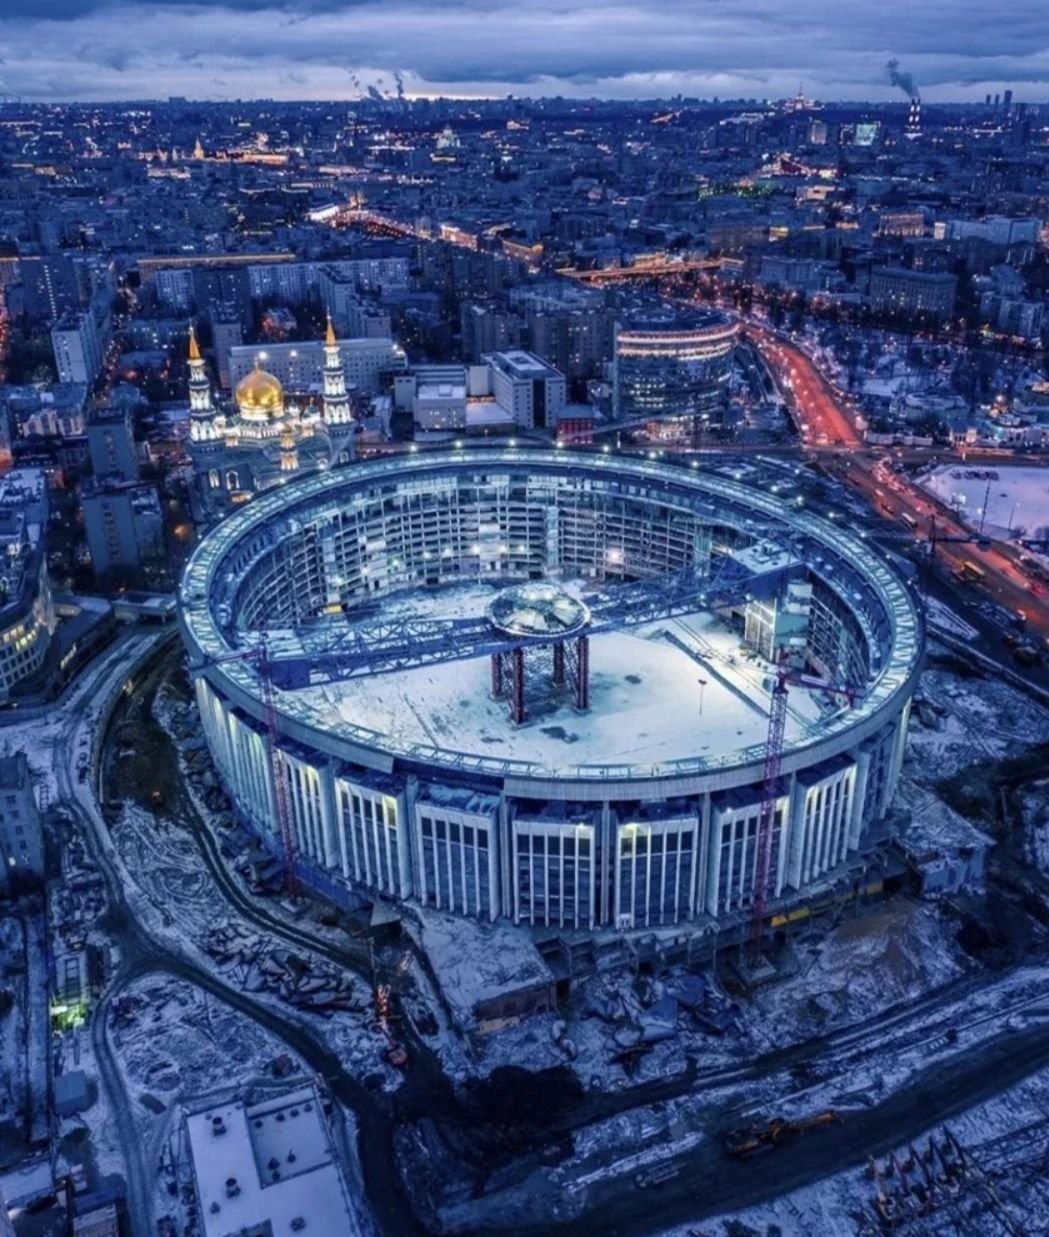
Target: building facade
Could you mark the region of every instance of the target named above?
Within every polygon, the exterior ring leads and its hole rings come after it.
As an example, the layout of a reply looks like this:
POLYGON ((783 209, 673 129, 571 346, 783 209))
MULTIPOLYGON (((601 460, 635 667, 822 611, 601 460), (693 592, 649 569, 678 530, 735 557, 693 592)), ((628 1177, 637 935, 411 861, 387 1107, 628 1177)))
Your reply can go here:
POLYGON ((715 312, 640 314, 617 326, 615 340, 613 406, 615 419, 657 423, 665 421, 723 423, 727 408, 732 359, 738 333, 737 325, 715 312))
POLYGON ((0 478, 0 652, 0 701, 9 699, 13 688, 21 681, 35 674, 43 666, 57 622, 47 569, 46 536, 49 503, 44 472, 19 468, 0 478))
POLYGON ((44 848, 41 816, 33 788, 30 770, 24 752, 0 758, 0 888, 9 888, 21 878, 42 877, 44 872, 44 848))

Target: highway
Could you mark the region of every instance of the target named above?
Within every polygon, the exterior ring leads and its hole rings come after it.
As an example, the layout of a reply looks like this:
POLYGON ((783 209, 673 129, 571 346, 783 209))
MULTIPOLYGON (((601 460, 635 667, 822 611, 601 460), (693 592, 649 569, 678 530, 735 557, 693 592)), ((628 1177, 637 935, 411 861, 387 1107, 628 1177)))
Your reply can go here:
POLYGON ((913 522, 914 542, 930 541, 935 520, 935 562, 950 572, 958 572, 969 562, 985 574, 979 590, 1026 622, 1027 631, 1049 645, 1049 597, 1020 570, 1017 550, 998 541, 977 546, 971 530, 904 473, 892 470, 893 456, 873 451, 863 442, 845 398, 838 393, 803 349, 759 323, 747 322, 747 332, 793 406, 794 417, 805 449, 815 454, 827 471, 858 491, 880 515, 905 527, 904 517, 913 522))

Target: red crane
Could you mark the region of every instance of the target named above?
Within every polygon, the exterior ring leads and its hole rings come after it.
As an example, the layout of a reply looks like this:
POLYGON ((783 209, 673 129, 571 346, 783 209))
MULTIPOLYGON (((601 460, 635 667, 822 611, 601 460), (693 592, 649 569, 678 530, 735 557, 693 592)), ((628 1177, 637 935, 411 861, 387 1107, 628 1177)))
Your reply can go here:
POLYGON ((271 673, 271 661, 266 641, 264 637, 257 647, 209 658, 205 664, 218 664, 236 661, 250 662, 257 670, 262 688, 266 731, 266 745, 272 793, 280 832, 286 892, 294 897, 298 892, 295 835, 285 769, 278 750, 280 736, 271 673))
POLYGON ((770 702, 769 721, 765 748, 763 772, 763 795, 756 840, 756 857, 751 914, 750 953, 752 962, 756 962, 760 954, 769 895, 769 885, 776 804, 779 797, 779 777, 783 752, 789 684, 824 690, 846 697, 851 708, 857 694, 854 688, 841 686, 813 675, 791 670, 784 662, 785 653, 781 652, 770 702))

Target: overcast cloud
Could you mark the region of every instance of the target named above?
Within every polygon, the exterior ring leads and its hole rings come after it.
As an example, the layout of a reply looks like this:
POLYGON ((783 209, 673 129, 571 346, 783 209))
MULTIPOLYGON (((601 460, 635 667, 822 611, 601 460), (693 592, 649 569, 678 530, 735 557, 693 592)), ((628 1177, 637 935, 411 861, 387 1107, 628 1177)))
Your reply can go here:
POLYGON ((778 97, 798 89, 824 99, 886 99, 898 96, 883 72, 887 60, 897 57, 927 99, 973 99, 1010 86, 1019 100, 1049 98, 1049 0, 1014 0, 999 13, 985 0, 658 0, 651 3, 589 0, 311 0, 224 0, 223 4, 186 0, 0 0, 0 92, 36 99, 130 99, 185 95, 198 98, 354 98, 370 85, 392 94, 398 72, 409 95, 551 95, 647 98, 681 93, 706 97, 778 97))

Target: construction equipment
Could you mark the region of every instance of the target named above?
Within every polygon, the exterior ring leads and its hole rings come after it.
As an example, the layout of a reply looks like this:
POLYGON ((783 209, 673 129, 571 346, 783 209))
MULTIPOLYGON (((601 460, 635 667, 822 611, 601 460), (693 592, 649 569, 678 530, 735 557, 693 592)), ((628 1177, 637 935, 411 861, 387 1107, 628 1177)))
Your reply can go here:
POLYGON ((785 660, 785 652, 781 652, 770 700, 769 721, 765 747, 763 773, 763 794, 756 839, 756 857, 750 931, 750 959, 753 964, 760 957, 769 893, 769 885, 776 804, 779 797, 779 778, 785 735, 788 684, 823 690, 845 697, 852 708, 857 692, 853 687, 838 685, 815 676, 791 670, 785 660))
POLYGON ((389 1027, 390 1011, 390 985, 379 985, 375 991, 375 1001, 378 1020, 376 1025, 386 1044, 385 1058, 390 1065, 403 1070, 408 1064, 408 1054, 403 1045, 392 1036, 389 1027))
POLYGON ((841 1119, 836 1110, 827 1110, 795 1121, 780 1117, 773 1118, 763 1126, 750 1126, 730 1131, 725 1137, 725 1147, 728 1154, 740 1158, 775 1148, 795 1136, 840 1123, 841 1119))
POLYGON ((278 715, 274 699, 273 664, 264 633, 258 644, 250 648, 208 658, 204 665, 243 662, 250 663, 256 670, 262 687, 265 721, 267 761, 269 768, 272 795, 280 833, 286 892, 292 897, 298 893, 295 834, 287 783, 287 774, 279 749, 278 715))

